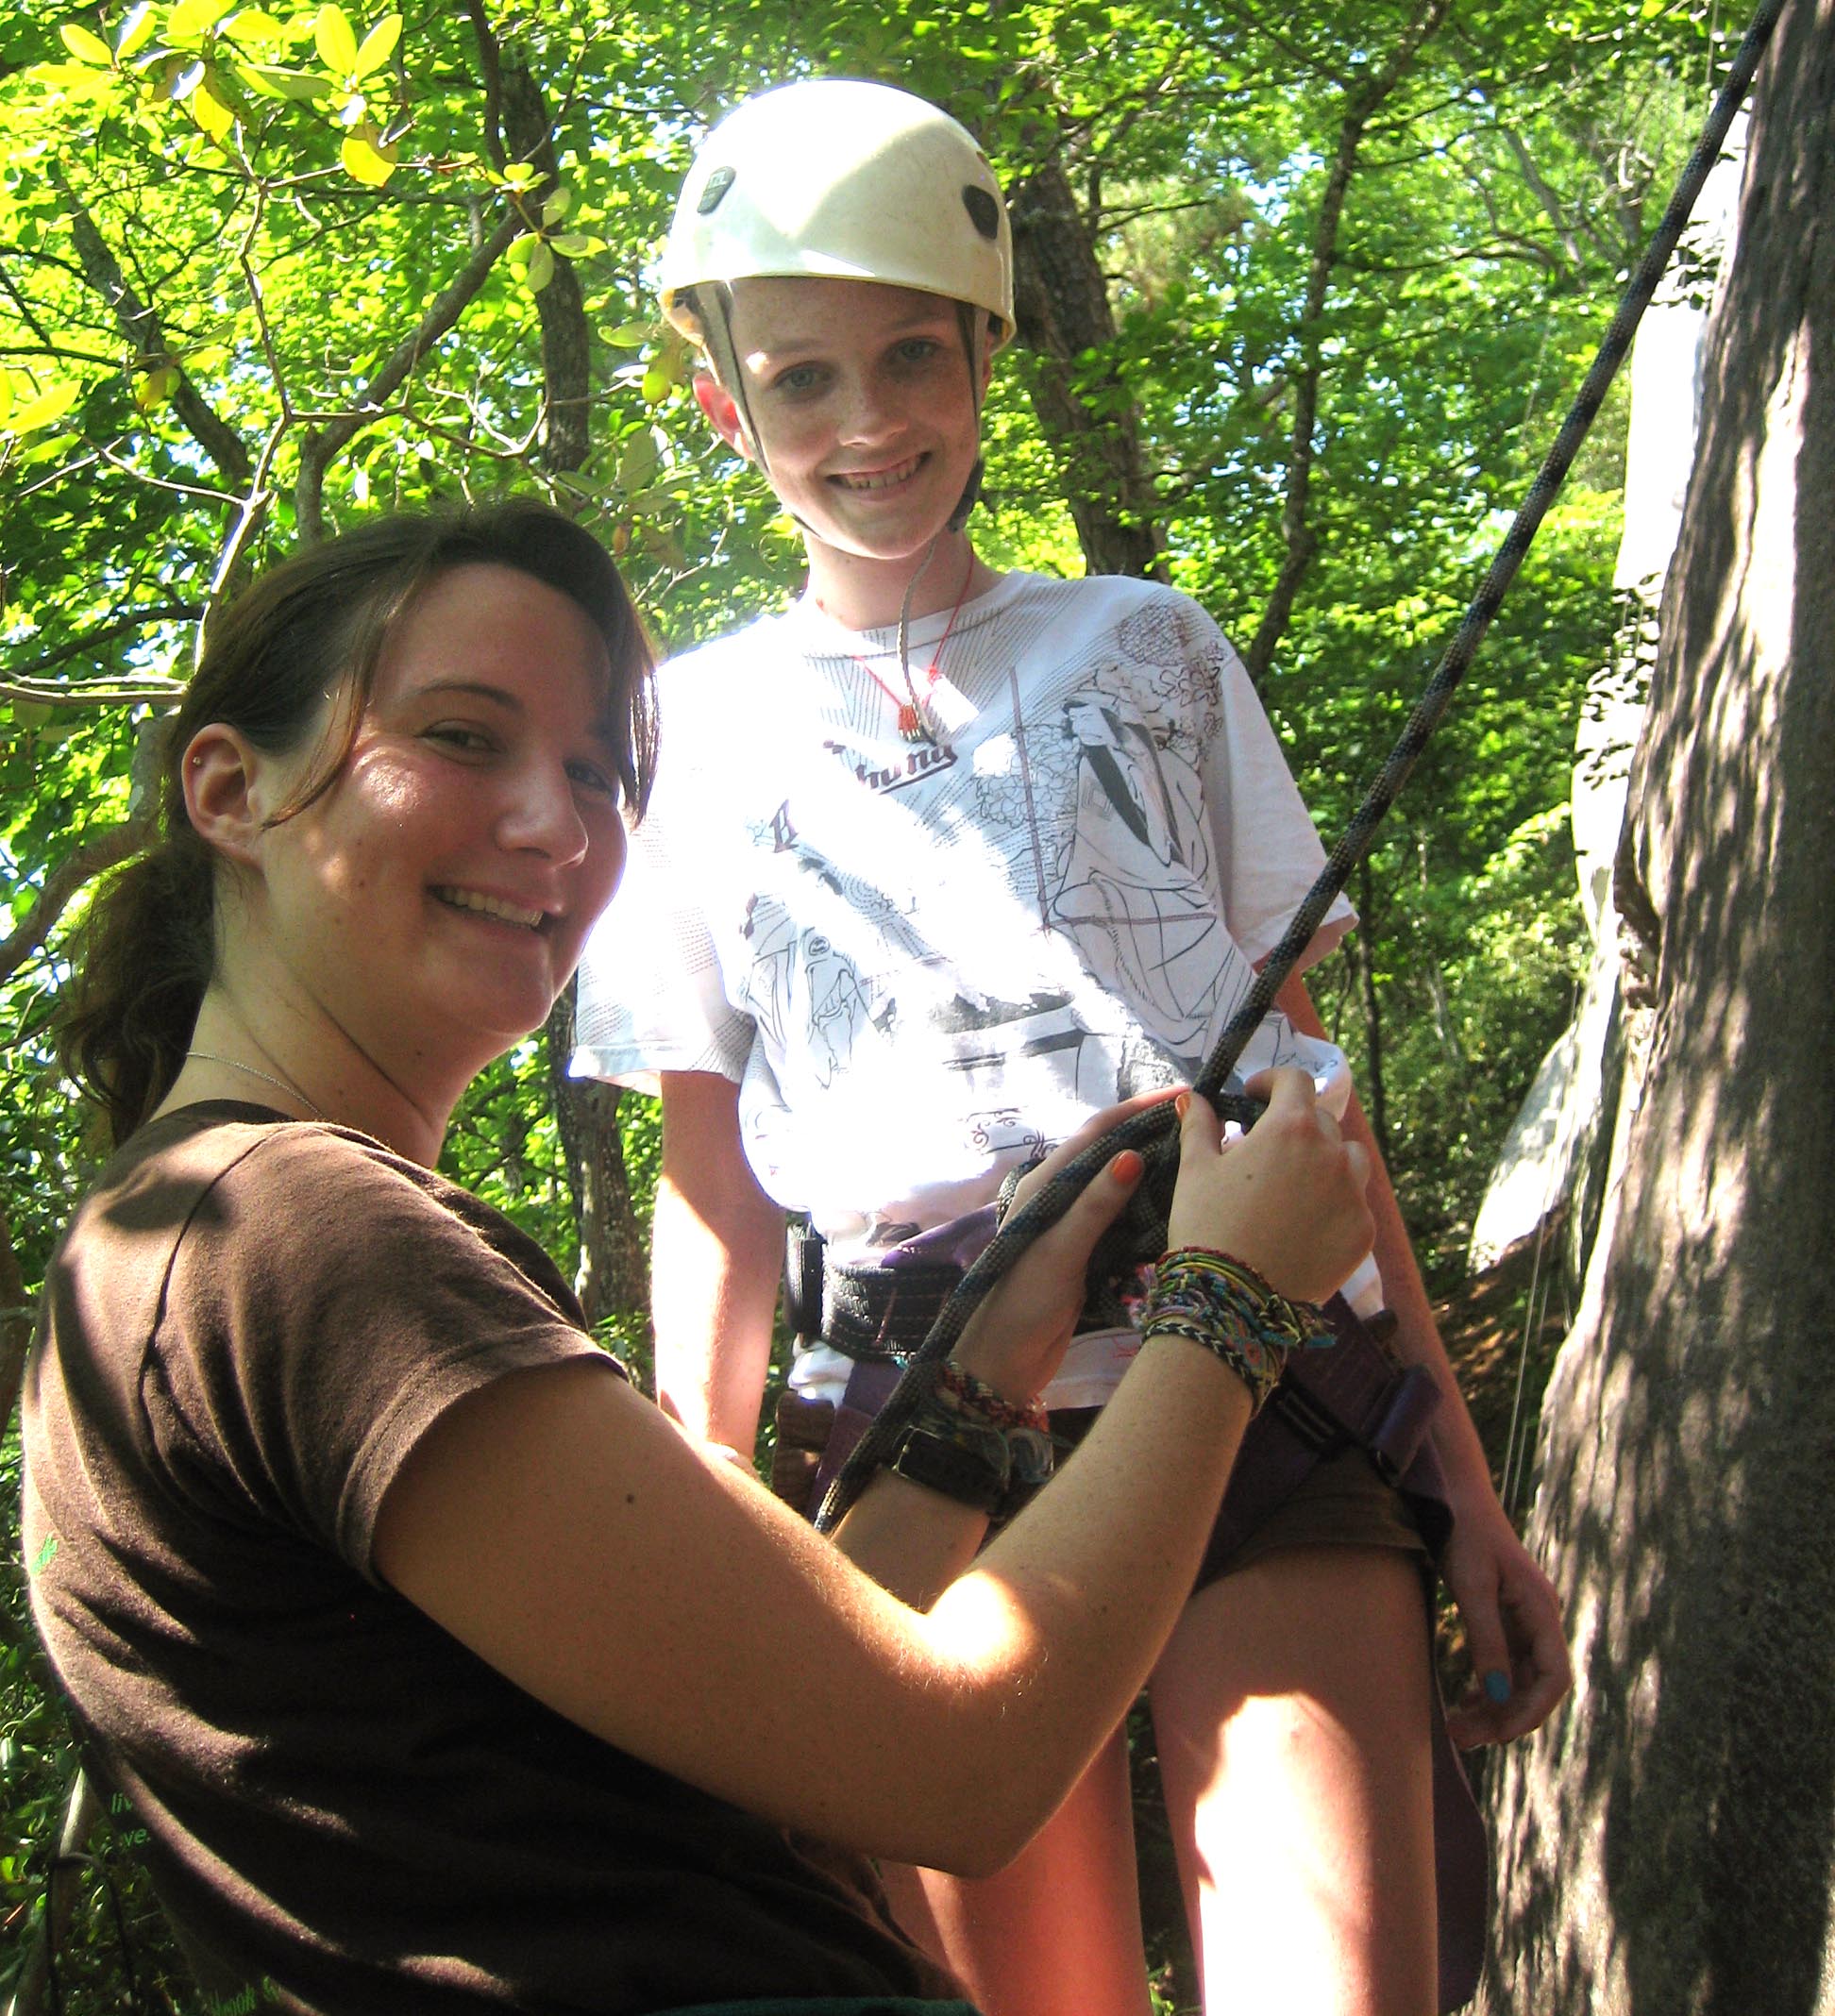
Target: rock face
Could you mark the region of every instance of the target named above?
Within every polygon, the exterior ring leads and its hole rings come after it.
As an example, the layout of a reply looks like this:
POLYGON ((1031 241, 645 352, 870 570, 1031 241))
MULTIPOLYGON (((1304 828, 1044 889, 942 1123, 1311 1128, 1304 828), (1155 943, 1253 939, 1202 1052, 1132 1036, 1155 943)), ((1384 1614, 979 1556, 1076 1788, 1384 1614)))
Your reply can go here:
POLYGON ((1724 159, 1707 182, 1672 270, 1642 319, 1629 363, 1631 403, 1623 533, 1613 577, 1624 610, 1611 658, 1591 680, 1576 736, 1571 815, 1581 901, 1595 949, 1574 1021, 1546 1057, 1502 1149, 1473 1226, 1469 1263, 1476 1275, 1555 1213, 1564 1213, 1567 1275, 1577 1284, 1595 1231, 1624 1052, 1620 925, 1612 886, 1632 755, 1641 733, 1658 646, 1658 608, 1680 526, 1699 422, 1709 290, 1730 254, 1747 128, 1738 120, 1724 159))
POLYGON ((1648 973, 1647 1041, 1630 1051, 1616 1119, 1623 1172, 1608 1196, 1578 1315, 1548 1386, 1531 1538, 1567 1602, 1577 1677, 1574 1697, 1537 1738, 1504 1759, 1492 1785, 1501 1910, 1481 2007, 1492 2016, 1799 2016, 1835 2009, 1835 1551, 1825 1533, 1835 1466, 1835 1297, 1828 1273, 1835 1218, 1835 966, 1827 894, 1835 870, 1835 0, 1790 0, 1756 95, 1736 253, 1706 347, 1700 451, 1667 589, 1646 729, 1633 766, 1615 889, 1648 973))

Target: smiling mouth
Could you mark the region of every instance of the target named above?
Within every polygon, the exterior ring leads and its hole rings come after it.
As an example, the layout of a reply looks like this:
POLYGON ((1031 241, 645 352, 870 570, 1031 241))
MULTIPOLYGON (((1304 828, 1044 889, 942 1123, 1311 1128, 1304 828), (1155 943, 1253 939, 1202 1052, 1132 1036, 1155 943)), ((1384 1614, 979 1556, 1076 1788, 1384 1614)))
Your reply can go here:
POLYGON ((547 921, 547 913, 519 906, 507 900, 479 892, 453 887, 441 887, 431 891, 435 898, 449 906, 470 913, 488 916, 530 930, 540 930, 547 921))
POLYGON ((866 493, 886 490, 898 486, 915 475, 926 458, 920 454, 891 467, 878 471, 855 473, 842 472, 832 479, 851 493, 866 493))

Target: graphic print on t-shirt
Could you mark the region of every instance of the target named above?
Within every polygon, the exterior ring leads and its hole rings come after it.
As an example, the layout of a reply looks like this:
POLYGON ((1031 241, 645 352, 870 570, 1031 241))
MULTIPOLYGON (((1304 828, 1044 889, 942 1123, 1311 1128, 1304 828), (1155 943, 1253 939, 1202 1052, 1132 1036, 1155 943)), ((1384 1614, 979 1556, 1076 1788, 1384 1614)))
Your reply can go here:
POLYGON ((753 885, 746 900, 738 1003, 755 1021, 771 1074, 747 1077, 748 1136, 770 1157, 773 1174, 794 1182, 795 1153, 778 1123, 790 1108, 836 1100, 829 1159, 857 1166, 891 1113, 924 1131, 944 1169, 959 1177, 1035 1152, 1088 1110, 1189 1075, 1216 1026, 1252 983, 1251 966, 1224 930, 1198 761, 1220 668, 1170 624, 1136 623, 1110 663, 1077 666, 1033 697, 1020 722, 985 715, 964 746, 968 761, 936 766, 922 779, 922 829, 884 802, 891 767, 828 737, 844 801, 811 781, 749 832, 753 885), (935 1111, 911 1118, 912 1084, 937 1094, 935 1111), (823 841, 838 829, 849 865, 823 841))
MULTIPOLYGON (((649 878, 636 903, 620 895, 581 991, 581 1046, 598 1070, 718 1068, 738 1079, 742 1141, 768 1193, 845 1239, 868 1239, 873 1224, 931 1224, 984 1201, 1003 1168, 1118 1099, 1191 1074, 1254 978, 1244 943, 1265 951, 1318 866, 1320 847, 1239 662, 1196 605, 1153 583, 1109 579, 1067 582, 1014 576, 964 611, 935 690, 949 702, 936 746, 902 744, 870 660, 896 649, 893 639, 845 632, 805 607, 676 663, 664 685, 669 752, 657 805, 639 835, 628 889, 649 878)), ((1271 1016, 1245 1069, 1290 1055, 1328 1071, 1342 1062, 1271 1016)))

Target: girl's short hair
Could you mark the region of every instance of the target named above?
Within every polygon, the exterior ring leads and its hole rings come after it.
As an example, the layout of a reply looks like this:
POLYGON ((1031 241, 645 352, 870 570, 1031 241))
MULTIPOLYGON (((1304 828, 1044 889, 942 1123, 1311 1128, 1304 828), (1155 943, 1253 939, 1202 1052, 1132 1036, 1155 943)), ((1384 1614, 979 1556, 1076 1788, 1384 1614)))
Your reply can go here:
POLYGON ((622 580, 601 543, 560 512, 534 500, 383 516, 298 554, 273 568, 207 625, 203 657, 162 739, 153 834, 99 889, 79 934, 76 975, 59 1002, 58 1043, 61 1065, 105 1109, 117 1144, 144 1121, 177 1080, 216 958, 218 859, 189 823, 181 782, 184 752, 198 731, 212 722, 233 727, 262 751, 286 754, 326 725, 328 701, 342 695, 349 703, 332 713, 340 727, 279 819, 295 815, 331 787, 348 755, 386 639, 429 582, 460 566, 489 563, 523 573, 564 595, 585 614, 604 643, 609 674, 606 713, 618 726, 616 765, 626 805, 641 817, 653 780, 657 743, 652 652, 622 580))

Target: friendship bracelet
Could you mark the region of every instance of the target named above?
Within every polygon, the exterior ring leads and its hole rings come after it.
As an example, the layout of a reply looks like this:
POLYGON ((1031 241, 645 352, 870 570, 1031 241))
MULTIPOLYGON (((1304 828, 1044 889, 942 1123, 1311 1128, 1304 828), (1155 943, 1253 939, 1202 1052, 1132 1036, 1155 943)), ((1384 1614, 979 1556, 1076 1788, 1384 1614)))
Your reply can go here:
POLYGON ((1035 1403, 1018 1409, 963 1369, 946 1363, 939 1370, 939 1385, 920 1404, 896 1443, 889 1466, 898 1474, 977 1509, 995 1521, 1011 1518, 1051 1476, 1055 1454, 1043 1412, 1035 1403), (999 1423, 979 1410, 990 1402, 1011 1420, 999 1423), (972 1399, 955 1388, 968 1386, 972 1399))
POLYGON ((1290 1348, 1313 1348, 1333 1342, 1334 1332, 1318 1304, 1291 1300, 1281 1295, 1254 1266, 1218 1250, 1198 1246, 1187 1246, 1169 1251, 1156 1265, 1155 1283, 1165 1282, 1169 1268, 1181 1277, 1211 1277, 1230 1285, 1254 1308, 1261 1325, 1290 1348))
POLYGON ((1254 1268, 1225 1254, 1203 1247, 1184 1247, 1166 1253, 1155 1270, 1141 1326, 1143 1338, 1174 1334, 1204 1346, 1237 1371, 1250 1390, 1254 1409, 1257 1412, 1280 1379, 1288 1351, 1330 1339, 1329 1327, 1314 1305, 1295 1302, 1278 1294, 1254 1268))
POLYGON ((937 1396, 950 1396, 966 1411, 1002 1430, 1021 1427, 1042 1431, 1050 1426, 1046 1413, 1037 1397, 1019 1403, 1010 1402, 992 1386, 950 1358, 938 1367, 937 1396))

